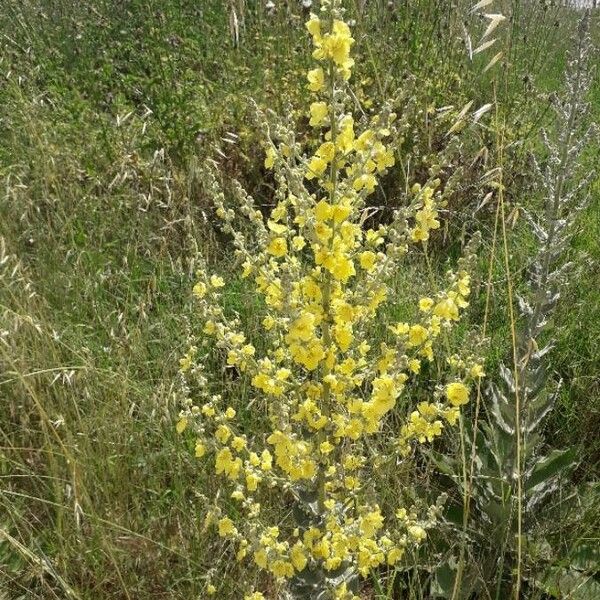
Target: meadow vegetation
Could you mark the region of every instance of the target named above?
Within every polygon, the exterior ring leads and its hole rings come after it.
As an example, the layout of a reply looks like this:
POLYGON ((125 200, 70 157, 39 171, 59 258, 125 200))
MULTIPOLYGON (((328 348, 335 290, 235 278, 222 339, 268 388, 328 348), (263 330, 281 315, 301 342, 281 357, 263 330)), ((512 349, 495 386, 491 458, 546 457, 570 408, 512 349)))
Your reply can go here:
POLYGON ((600 84, 598 73, 599 18, 551 1, 345 1, 334 32, 331 12, 320 13, 317 2, 106 0, 91 2, 5 0, 0 13, 0 401, 0 599, 274 598, 490 598, 596 598, 600 596, 600 491, 598 487, 600 411, 600 180, 597 173, 600 84), (318 289, 280 298, 264 281, 283 273, 318 289), (258 360, 285 338, 278 375, 258 360), (363 536, 335 554, 325 547, 353 527, 363 536), (338 520, 305 545, 293 542, 307 530, 323 528, 328 514, 338 520), (339 466, 356 470, 356 476, 335 489, 339 466), (338 432, 314 424, 332 417, 338 432), (321 40, 331 32, 341 37, 329 46, 321 40), (322 90, 313 69, 325 68, 322 90), (377 301, 366 293, 383 286, 377 301), (257 449, 261 465, 244 449, 257 449))

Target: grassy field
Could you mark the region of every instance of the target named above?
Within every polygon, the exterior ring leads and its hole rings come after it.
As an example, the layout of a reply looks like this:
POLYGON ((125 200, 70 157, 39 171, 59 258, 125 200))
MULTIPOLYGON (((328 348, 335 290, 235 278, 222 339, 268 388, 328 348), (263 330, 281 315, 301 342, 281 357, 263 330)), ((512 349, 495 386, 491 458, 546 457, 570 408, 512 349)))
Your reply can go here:
MULTIPOLYGON (((217 586, 216 598, 242 599, 246 582, 254 582, 267 598, 278 598, 272 578, 257 575, 254 565, 235 562, 225 541, 204 524, 205 509, 220 487, 211 465, 194 458, 194 438, 175 432, 182 399, 179 361, 198 325, 192 293, 200 256, 226 280, 223 297, 227 316, 239 315, 246 331, 259 338, 262 305, 239 274, 230 239, 219 231, 202 169, 215 160, 229 199, 235 177, 265 210, 274 205, 276 181, 264 167, 263 132, 254 117, 254 104, 294 120, 300 141, 311 147, 305 72, 311 66, 310 43, 303 25, 310 12, 298 2, 281 2, 272 14, 262 3, 236 1, 104 0, 88 2, 4 0, 0 20, 0 400, 0 599, 79 599, 206 598, 210 581, 217 586)), ((352 76, 357 102, 369 113, 392 97, 402 135, 394 144, 396 162, 372 197, 373 223, 389 223, 393 209, 403 206, 409 186, 434 172, 457 173, 454 190, 440 214, 443 226, 432 236, 428 256, 413 254, 395 280, 390 315, 403 318, 426 289, 423 273, 439 284, 475 230, 482 234, 469 310, 449 340, 455 347, 472 345, 482 352, 489 381, 500 381, 499 362, 512 363, 509 289, 527 293, 527 270, 538 248, 525 214, 543 214, 543 189, 532 168, 532 155, 545 164, 540 128, 554 134, 553 98, 564 98, 567 52, 573 49, 580 13, 546 3, 496 2, 495 11, 511 16, 497 30, 505 55, 488 72, 483 70, 496 51, 467 56, 464 31, 477 39, 484 24, 469 16, 469 4, 421 0, 413 2, 347 2, 357 64, 352 76), (464 123, 455 145, 448 134, 469 101, 493 105, 478 123, 464 123)), ((597 598, 600 587, 599 545, 600 391, 600 178, 592 176, 589 205, 578 214, 573 236, 559 259, 575 263, 560 286, 561 297, 542 336, 554 345, 547 358, 548 390, 563 380, 552 410, 537 427, 536 459, 567 448, 574 457, 540 510, 525 520, 527 532, 520 559, 521 598, 597 598)), ((440 465, 441 456, 460 454, 459 436, 449 435, 403 464, 391 464, 373 476, 383 492, 381 505, 401 495, 418 504, 448 493, 448 509, 436 534, 397 568, 376 569, 363 583, 363 598, 509 598, 517 561, 514 539, 504 531, 498 555, 480 510, 463 536, 460 490, 440 465), (478 585, 452 592, 453 573, 464 558, 477 568, 478 585)), ((240 396, 234 408, 243 413, 248 434, 260 436, 266 429, 264 412, 244 409, 249 397, 240 396)), ((597 168, 600 149, 596 133, 579 159, 583 175, 597 168)), ((588 121, 600 122, 600 78, 593 72, 588 121)), ((225 389, 230 384, 227 369, 210 362, 211 377, 225 389)), ((268 515, 277 520, 285 508, 267 493, 268 515)), ((386 340, 385 317, 373 325, 373 343, 386 340)), ((591 19, 592 40, 600 43, 597 13, 591 19)), ((473 423, 475 405, 465 408, 464 423, 473 423)), ((483 404, 479 419, 494 423, 483 404)), ((408 411, 405 400, 394 419, 408 411)))

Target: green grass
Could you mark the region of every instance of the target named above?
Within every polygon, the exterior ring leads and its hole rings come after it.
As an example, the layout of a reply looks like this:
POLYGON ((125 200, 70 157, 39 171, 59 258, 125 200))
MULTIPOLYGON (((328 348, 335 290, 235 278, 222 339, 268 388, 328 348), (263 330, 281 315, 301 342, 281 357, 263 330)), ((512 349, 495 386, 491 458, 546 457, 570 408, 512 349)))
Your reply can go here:
MULTIPOLYGON (((306 64, 307 45, 300 16, 289 21, 283 13, 272 19, 259 9, 248 9, 239 44, 233 42, 225 2, 128 2, 125 15, 109 0, 91 3, 8 1, 0 19, 2 46, 0 94, 0 236, 6 249, 0 260, 0 451, 0 586, 12 598, 136 599, 205 597, 203 574, 218 564, 219 598, 239 598, 239 581, 247 577, 217 538, 204 530, 201 519, 216 482, 192 456, 193 441, 174 432, 179 405, 178 360, 195 323, 190 295, 198 247, 218 270, 231 274, 230 246, 216 231, 207 199, 193 172, 193 162, 216 156, 227 176, 237 176, 263 205, 273 197, 259 160, 260 131, 251 121, 248 97, 281 113, 290 101, 301 114, 309 102, 304 87, 298 84, 306 64), (240 137, 234 145, 222 140, 229 131, 240 137)), ((491 94, 492 78, 481 77, 465 62, 455 29, 457 16, 440 9, 440 2, 408 3, 395 18, 380 2, 357 24, 358 52, 367 57, 357 76, 364 94, 377 105, 386 94, 403 87, 411 124, 400 152, 412 178, 425 176, 444 138, 448 123, 423 116, 428 106, 463 105, 472 95, 483 103, 491 94)), ((557 407, 546 426, 549 446, 577 446, 582 457, 575 481, 583 486, 598 476, 600 449, 594 435, 599 425, 600 367, 596 345, 600 332, 598 285, 600 281, 600 185, 596 182, 572 249, 588 256, 565 295, 555 321, 558 342, 552 356, 553 371, 565 381, 557 407)), ((562 79, 565 46, 571 21, 556 26, 548 13, 542 19, 523 21, 529 39, 520 38, 505 90, 513 138, 533 136, 549 116, 543 100, 522 93, 531 84, 554 92, 562 79), (524 83, 521 72, 530 70, 536 81, 524 83)), ((472 218, 474 174, 469 171, 447 214, 450 239, 476 227, 484 233, 480 278, 485 283, 493 223, 493 208, 472 218)), ((487 373, 510 354, 503 266, 498 253, 494 267, 487 373)), ((230 276, 225 297, 228 311, 240 315, 252 331, 257 322, 257 304, 242 282, 230 276)), ((517 275, 533 249, 527 229, 520 220, 510 233, 511 257, 517 275)), ((515 151, 509 200, 527 203, 530 192, 524 157, 515 151)), ((437 277, 459 256, 459 246, 439 241, 432 254, 437 277)), ((453 161, 469 163, 493 135, 485 130, 470 137, 453 161)), ((417 258, 403 274, 397 288, 419 290, 425 267, 417 258)), ((407 177, 397 169, 376 202, 393 204, 407 177)), ((485 287, 480 286, 468 321, 457 340, 482 323, 485 287)), ((410 479, 401 471, 378 473, 392 496, 410 479)), ((590 528, 594 513, 590 508, 579 530, 559 530, 565 545, 590 528)), ((247 427, 261 430, 260 414, 247 412, 247 427)), ((411 308, 404 296, 395 308, 403 314, 411 308)), ((600 87, 596 84, 592 104, 600 106, 600 87)), ((215 382, 227 380, 215 367, 215 382)), ((433 477, 429 466, 422 477, 433 477)))

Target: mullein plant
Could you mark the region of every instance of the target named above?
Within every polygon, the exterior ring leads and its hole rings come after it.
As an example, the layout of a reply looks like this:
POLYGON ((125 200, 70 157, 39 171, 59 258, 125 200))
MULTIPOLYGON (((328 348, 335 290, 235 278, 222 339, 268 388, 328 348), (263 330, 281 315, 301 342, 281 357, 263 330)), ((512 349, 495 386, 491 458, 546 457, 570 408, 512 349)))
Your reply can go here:
MULTIPOLYGON (((561 295, 561 290, 567 283, 574 264, 565 259, 579 212, 585 208, 589 199, 588 188, 595 174, 583 169, 581 155, 597 128, 589 123, 587 96, 591 81, 589 57, 594 52, 588 32, 588 16, 580 22, 578 44, 568 64, 565 99, 553 101, 556 114, 554 134, 541 131, 546 154, 544 167, 533 157, 535 171, 544 191, 542 215, 537 217, 524 210, 539 247, 529 267, 525 293, 517 297, 520 317, 514 364, 512 368, 501 364, 498 383, 491 382, 486 392, 488 417, 475 437, 467 422, 468 438, 476 441, 471 449, 475 454, 472 496, 474 504, 469 530, 479 541, 487 540, 491 551, 486 571, 496 582, 496 597, 507 598, 511 578, 502 565, 513 567, 518 557, 519 530, 530 548, 534 547, 538 510, 577 461, 574 449, 552 449, 544 455, 543 420, 552 409, 561 385, 549 376, 549 355, 553 346, 549 325, 561 295)), ((438 461, 438 466, 462 486, 461 463, 447 457, 438 461)), ((476 568, 465 579, 463 589, 457 597, 468 597, 473 590, 468 583, 478 588, 476 568)))
MULTIPOLYGON (((209 272, 202 258, 193 292, 202 326, 180 363, 186 397, 177 426, 178 433, 194 436, 196 458, 207 462, 219 482, 219 490, 206 517, 206 526, 214 526, 238 560, 259 568, 275 582, 279 597, 349 600, 358 598, 359 580, 380 567, 397 565, 404 554, 423 543, 441 511, 441 501, 426 509, 381 505, 370 481, 374 467, 404 459, 416 444, 434 441, 446 427, 455 425, 472 386, 484 373, 475 356, 449 358, 447 373, 437 382, 428 399, 418 403, 402 426, 392 429, 389 418, 408 383, 434 355, 467 306, 475 244, 468 244, 456 271, 447 273, 447 287, 417 300, 414 322, 388 322, 386 343, 375 343, 372 332, 393 292, 389 283, 411 247, 422 248, 440 224, 438 211, 443 191, 439 178, 413 185, 407 207, 397 211, 389 224, 367 228, 366 201, 377 188, 379 178, 394 166, 395 113, 386 104, 378 115, 355 121, 350 110, 355 100, 349 86, 354 61, 350 55, 354 41, 339 0, 323 1, 319 16, 312 14, 306 25, 314 47, 315 66, 307 74, 307 86, 313 98, 308 116, 315 135, 314 151, 306 156, 292 129, 259 116, 267 134, 265 167, 274 173, 275 205, 266 218, 239 184, 232 182, 233 196, 244 221, 244 234, 234 226, 236 211, 229 207, 213 171, 207 170, 204 178, 222 230, 232 239, 241 274, 257 291, 263 313, 256 346, 242 331, 240 319, 228 317, 221 303, 225 278, 209 272), (250 406, 265 406, 268 417, 264 436, 243 429, 250 406), (208 364, 221 358, 235 375, 227 386, 210 376, 208 364), (289 508, 280 521, 267 523, 272 510, 262 505, 278 500, 289 508), (235 401, 251 391, 247 407, 235 401)), ((248 588, 245 600, 261 600, 264 594, 248 588)), ((207 581, 207 594, 217 593, 215 582, 207 581)))

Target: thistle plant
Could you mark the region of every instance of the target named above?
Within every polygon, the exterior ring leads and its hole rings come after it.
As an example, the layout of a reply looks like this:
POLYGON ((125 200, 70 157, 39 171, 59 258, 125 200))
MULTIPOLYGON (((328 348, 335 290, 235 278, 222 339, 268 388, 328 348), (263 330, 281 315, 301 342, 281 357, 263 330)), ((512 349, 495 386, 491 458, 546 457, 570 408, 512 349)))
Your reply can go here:
MULTIPOLYGON (((565 99, 554 99, 555 119, 554 133, 541 132, 546 156, 544 167, 533 157, 534 169, 544 190, 542 214, 538 217, 523 209, 538 244, 537 252, 530 263, 524 292, 517 297, 520 315, 513 368, 501 364, 498 384, 491 380, 486 393, 488 418, 474 437, 467 422, 468 439, 476 441, 471 451, 474 457, 473 498, 476 507, 469 532, 480 541, 488 540, 489 560, 483 569, 490 569, 497 583, 497 597, 507 597, 504 564, 520 563, 520 537, 532 543, 539 507, 559 485, 560 479, 576 462, 574 449, 554 449, 543 455, 542 421, 552 409, 559 392, 560 382, 552 381, 548 371, 548 358, 553 346, 549 325, 561 296, 561 290, 568 282, 573 263, 564 260, 578 215, 586 206, 589 198, 587 191, 595 173, 583 170, 581 155, 596 130, 595 125, 589 125, 587 95, 591 81, 588 56, 594 51, 589 37, 587 16, 580 23, 578 41, 568 65, 565 99)), ((461 485, 460 462, 447 458, 437 463, 461 485)), ((459 597, 467 597, 473 590, 463 589, 459 597)), ((477 578, 473 570, 467 580, 477 578)), ((519 590, 520 580, 514 587, 519 590)))
MULTIPOLYGON (((280 595, 298 598, 350 600, 357 597, 359 576, 368 576, 375 568, 400 562, 404 554, 424 541, 441 508, 440 502, 423 511, 411 506, 382 506, 369 480, 374 467, 404 459, 416 444, 433 441, 448 426, 456 425, 462 405, 468 403, 471 384, 484 374, 475 356, 451 357, 446 376, 437 382, 429 400, 412 407, 406 423, 393 429, 389 418, 408 383, 436 353, 438 343, 458 321, 470 294, 469 268, 476 245, 469 244, 456 272, 449 272, 447 287, 419 299, 414 322, 388 322, 386 342, 377 343, 373 336, 374 323, 384 318, 381 308, 393 298, 390 282, 411 247, 421 249, 440 224, 438 210, 442 193, 442 181, 433 179, 412 186, 409 205, 395 212, 391 222, 367 228, 366 199, 376 191, 379 178, 394 166, 395 115, 386 104, 378 115, 355 122, 350 109, 355 103, 349 85, 354 63, 350 53, 354 41, 338 0, 324 1, 319 15, 312 14, 306 25, 314 47, 315 67, 307 73, 308 89, 313 96, 309 117, 315 143, 307 157, 292 128, 259 114, 267 135, 265 167, 274 173, 275 205, 266 218, 238 183, 231 183, 237 211, 231 208, 214 172, 208 169, 204 179, 223 231, 231 237, 243 278, 255 285, 263 315, 260 334, 253 340, 243 333, 241 319, 228 317, 221 303, 226 278, 210 272, 203 261, 193 290, 202 329, 181 361, 186 397, 176 429, 194 433, 196 457, 208 463, 221 483, 206 520, 234 550, 238 560, 249 560, 276 580, 280 595), (265 436, 246 434, 242 414, 253 406, 265 406, 268 417, 265 436), (212 359, 224 360, 235 375, 226 390, 212 379, 207 366, 212 359), (262 503, 278 498, 292 509, 276 523, 269 523, 262 503), (236 389, 250 389, 249 408, 235 403, 236 389), (237 215, 244 217, 244 233, 234 225, 237 215)), ((247 590, 246 600, 263 599, 261 591, 247 590)), ((217 592, 212 582, 207 592, 217 592)))

